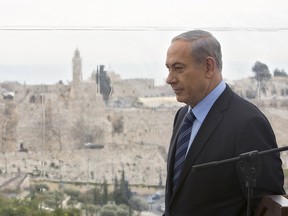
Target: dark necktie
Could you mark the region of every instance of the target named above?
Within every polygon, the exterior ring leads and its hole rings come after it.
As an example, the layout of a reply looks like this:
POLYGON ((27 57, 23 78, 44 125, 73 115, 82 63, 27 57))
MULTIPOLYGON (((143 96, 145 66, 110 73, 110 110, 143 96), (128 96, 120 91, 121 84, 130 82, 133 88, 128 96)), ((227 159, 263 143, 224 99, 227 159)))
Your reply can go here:
POLYGON ((173 172, 173 193, 175 189, 185 160, 187 149, 188 147, 191 134, 193 122, 195 119, 195 117, 191 109, 186 115, 186 116, 183 121, 179 131, 179 135, 178 137, 176 150, 174 163, 173 172))

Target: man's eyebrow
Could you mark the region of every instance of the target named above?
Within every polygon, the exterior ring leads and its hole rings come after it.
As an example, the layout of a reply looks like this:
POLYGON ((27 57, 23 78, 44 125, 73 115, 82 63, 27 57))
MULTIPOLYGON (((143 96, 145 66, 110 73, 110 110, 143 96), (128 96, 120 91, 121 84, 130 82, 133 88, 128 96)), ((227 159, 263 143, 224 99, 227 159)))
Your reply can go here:
POLYGON ((171 65, 167 64, 168 63, 165 64, 167 68, 169 65, 171 67, 175 67, 173 66, 179 65, 184 66, 184 64, 180 62, 176 62, 171 65))

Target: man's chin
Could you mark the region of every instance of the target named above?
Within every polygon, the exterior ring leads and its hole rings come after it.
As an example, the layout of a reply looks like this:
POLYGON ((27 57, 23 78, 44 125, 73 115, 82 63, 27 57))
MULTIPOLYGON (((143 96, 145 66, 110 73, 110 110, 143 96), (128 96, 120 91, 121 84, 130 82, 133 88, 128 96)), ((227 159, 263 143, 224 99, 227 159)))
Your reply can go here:
POLYGON ((176 100, 181 103, 185 103, 185 99, 183 97, 179 96, 176 95, 176 100))

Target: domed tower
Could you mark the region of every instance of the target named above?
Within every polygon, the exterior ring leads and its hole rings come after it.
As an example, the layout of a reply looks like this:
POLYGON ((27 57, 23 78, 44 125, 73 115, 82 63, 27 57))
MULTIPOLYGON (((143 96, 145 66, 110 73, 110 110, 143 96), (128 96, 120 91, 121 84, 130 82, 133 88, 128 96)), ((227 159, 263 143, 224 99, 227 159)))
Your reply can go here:
POLYGON ((74 53, 74 56, 72 60, 73 68, 73 84, 76 84, 81 82, 82 80, 82 64, 79 50, 77 48, 74 53))

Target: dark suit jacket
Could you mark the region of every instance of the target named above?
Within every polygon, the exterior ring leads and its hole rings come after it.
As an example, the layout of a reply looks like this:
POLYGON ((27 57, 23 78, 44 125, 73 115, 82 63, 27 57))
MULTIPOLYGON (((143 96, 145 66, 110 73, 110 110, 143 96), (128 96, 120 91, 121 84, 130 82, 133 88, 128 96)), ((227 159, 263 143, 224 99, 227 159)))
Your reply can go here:
MULTIPOLYGON (((217 161, 239 156, 239 154, 255 150, 261 151, 277 147, 274 133, 266 117, 261 113, 257 107, 235 94, 227 85, 225 90, 216 101, 209 112, 197 134, 187 155, 183 169, 174 194, 172 194, 171 187, 171 178, 173 167, 175 148, 179 127, 187 111, 188 105, 179 109, 175 117, 172 137, 168 154, 166 191, 165 200, 165 216, 242 216, 246 215, 247 201, 247 189, 245 185, 245 180, 240 171, 238 162, 229 163, 212 168, 204 171, 193 172, 191 166, 214 161, 217 161)), ((266 154, 261 157, 262 171, 256 180, 256 185, 252 202, 252 208, 254 211, 263 196, 269 194, 284 194, 283 186, 284 182, 284 178, 281 159, 278 153, 266 154)))

